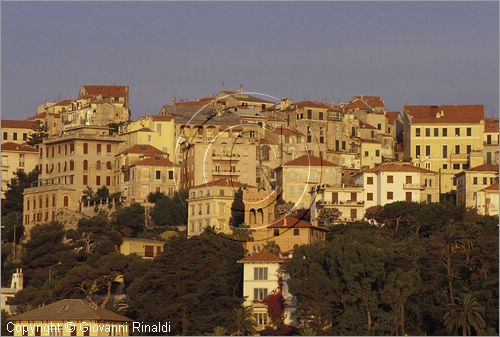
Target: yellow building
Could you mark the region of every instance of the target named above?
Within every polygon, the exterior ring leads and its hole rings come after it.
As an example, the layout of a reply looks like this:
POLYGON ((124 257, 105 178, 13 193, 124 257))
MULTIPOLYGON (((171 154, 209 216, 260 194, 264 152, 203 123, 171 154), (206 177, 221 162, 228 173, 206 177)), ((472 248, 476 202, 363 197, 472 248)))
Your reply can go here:
POLYGON ((124 255, 128 255, 135 254, 145 259, 153 259, 164 251, 165 242, 150 239, 142 238, 123 238, 122 244, 117 247, 118 252, 124 255))
POLYGON ((232 229, 230 225, 230 221, 232 204, 234 199, 234 195, 240 188, 245 189, 255 189, 255 187, 245 185, 237 181, 234 181, 229 178, 220 178, 191 188, 189 189, 188 210, 188 220, 187 237, 201 234, 205 228, 210 227, 216 228, 221 232, 228 234, 232 234, 232 229))
POLYGON ((158 149, 167 154, 172 158, 175 150, 175 124, 172 116, 164 115, 149 115, 140 118, 136 121, 124 125, 120 131, 120 137, 124 142, 121 149, 138 144, 150 145, 158 149))
POLYGON ((499 186, 497 182, 479 191, 474 193, 475 208, 478 214, 484 215, 495 216, 499 216, 499 186))
POLYGON ((11 179, 15 177, 17 171, 20 170, 24 171, 28 173, 35 169, 38 164, 38 149, 24 143, 4 142, 1 146, 1 152, 2 158, 1 164, 2 174, 1 199, 5 199, 5 193, 8 188, 7 184, 11 182, 11 179))
POLYGON ((476 201, 474 197, 476 193, 493 184, 498 183, 499 167, 498 165, 488 164, 478 166, 474 167, 460 173, 455 176, 457 188, 456 197, 457 205, 461 205, 474 208, 476 205, 476 201))
POLYGON ((309 192, 311 187, 325 183, 340 184, 341 178, 341 167, 321 158, 310 155, 303 155, 282 165, 276 169, 277 184, 283 191, 282 198, 287 202, 293 202, 297 208, 309 208, 309 192))
POLYGON ((499 119, 485 119, 485 127, 483 136, 484 152, 484 164, 499 164, 499 119))
POLYGON ((379 140, 371 139, 361 139, 360 142, 361 142, 360 146, 361 152, 361 160, 360 162, 361 168, 372 168, 382 162, 382 145, 379 140))
POLYGON ((364 191, 362 186, 352 186, 342 185, 332 186, 328 184, 325 184, 320 186, 312 188, 311 193, 312 200, 311 201, 311 221, 314 225, 316 219, 321 213, 322 209, 334 208, 340 211, 341 215, 338 220, 340 222, 345 222, 358 220, 362 220, 364 217, 364 191))
POLYGON ((483 164, 483 156, 484 110, 483 105, 405 105, 403 111, 404 133, 404 153, 405 161, 409 161, 418 166, 441 173, 440 184, 441 193, 446 193, 456 189, 453 184, 453 175, 463 170, 483 164))
POLYGON ((290 294, 286 280, 289 276, 284 267, 285 260, 267 251, 261 251, 243 258, 237 262, 243 264, 243 295, 244 299, 243 306, 252 308, 253 315, 257 326, 257 330, 261 330, 272 324, 268 314, 267 306, 263 301, 266 297, 274 291, 280 291, 285 301, 285 318, 284 323, 289 325, 293 323, 296 306, 296 299, 290 294))
POLYGON ((7 331, 12 332, 14 336, 128 336, 130 327, 131 319, 100 307, 94 306, 80 299, 64 299, 41 307, 9 318, 6 327, 7 331))
POLYGON ((3 136, 2 140, 2 144, 6 142, 10 142, 20 144, 27 142, 29 135, 39 128, 39 123, 34 121, 24 120, 9 120, 1 119, 1 127, 3 136))

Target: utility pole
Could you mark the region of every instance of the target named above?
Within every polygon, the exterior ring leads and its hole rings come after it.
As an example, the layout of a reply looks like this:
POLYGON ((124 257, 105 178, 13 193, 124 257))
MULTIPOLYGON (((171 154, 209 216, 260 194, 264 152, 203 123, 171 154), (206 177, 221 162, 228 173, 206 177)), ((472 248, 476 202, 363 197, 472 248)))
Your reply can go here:
POLYGON ((17 259, 16 260, 17 243, 16 238, 17 240, 17 232, 18 218, 18 213, 16 213, 16 221, 14 226, 13 241, 13 258, 15 263, 17 259))

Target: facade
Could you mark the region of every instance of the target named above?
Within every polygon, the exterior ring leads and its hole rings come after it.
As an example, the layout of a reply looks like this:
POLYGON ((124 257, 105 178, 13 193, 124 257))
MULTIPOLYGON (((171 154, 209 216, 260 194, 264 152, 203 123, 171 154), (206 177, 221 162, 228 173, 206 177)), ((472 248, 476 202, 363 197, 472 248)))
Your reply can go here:
POLYGON ((474 208, 476 205, 475 194, 491 185, 498 183, 499 167, 498 165, 488 164, 478 166, 474 167, 460 173, 455 176, 457 188, 457 205, 474 208))
POLYGON ((277 184, 283 191, 282 198, 287 202, 293 202, 297 208, 305 208, 309 207, 309 191, 312 186, 319 185, 325 183, 336 184, 340 184, 341 178, 341 167, 321 158, 310 155, 303 155, 282 165, 276 169, 277 184))
POLYGON ((16 272, 13 273, 11 279, 11 283, 10 287, 1 287, 1 306, 2 310, 5 310, 8 314, 12 314, 16 310, 11 305, 7 304, 7 301, 15 296, 17 292, 23 289, 24 285, 24 279, 22 269, 16 268, 16 272))
POLYGON ((9 318, 7 325, 7 329, 13 331, 15 336, 113 336, 129 336, 129 324, 133 321, 126 317, 105 309, 94 306, 80 299, 64 299, 41 307, 9 318))
POLYGON ((367 208, 378 205, 382 206, 386 204, 398 201, 419 202, 439 202, 439 175, 435 172, 405 163, 386 163, 360 173, 356 177, 356 186, 363 186, 365 212, 367 208))
POLYGON ((122 149, 128 147, 138 144, 150 145, 158 149, 167 154, 172 158, 175 151, 175 124, 172 116, 164 115, 149 115, 140 118, 136 121, 125 124, 120 130, 120 136, 123 141, 122 145, 122 149))
POLYGON ((499 119, 485 119, 485 127, 483 136, 484 152, 484 164, 499 164, 499 119))
POLYGON ((8 187, 7 184, 10 183, 11 179, 15 177, 18 170, 22 170, 28 173, 35 169, 38 164, 38 151, 36 148, 24 143, 4 142, 1 146, 1 153, 2 159, 1 163, 2 173, 1 177, 2 181, 1 199, 5 199, 5 193, 8 187))
POLYGON ((115 175, 115 156, 118 152, 120 140, 110 134, 109 128, 103 127, 88 127, 84 126, 66 130, 61 137, 47 139, 39 148, 38 160, 40 171, 39 180, 35 186, 24 189, 24 199, 23 222, 27 234, 35 223, 55 220, 60 220, 68 226, 75 225, 82 207, 83 191, 89 187, 95 191, 102 186, 106 186, 112 194, 120 190, 115 175))
POLYGON ((478 214, 484 215, 495 216, 499 216, 499 187, 498 182, 494 184, 489 186, 479 191, 474 193, 475 208, 478 214))
POLYGON ((336 186, 331 186, 326 184, 312 188, 311 195, 312 199, 311 204, 315 206, 311 210, 311 220, 313 224, 317 216, 321 214, 322 209, 334 208, 340 211, 341 215, 338 221, 341 222, 347 222, 361 220, 364 218, 364 191, 362 186, 350 186, 346 185, 336 186))
POLYGON ((441 193, 446 193, 456 189, 453 183, 453 176, 463 170, 483 164, 483 135, 485 126, 483 105, 405 105, 403 111, 404 133, 404 159, 418 166, 441 173, 440 184, 441 193))
POLYGON ((164 247, 165 243, 161 241, 143 238, 123 238, 122 244, 117 247, 118 252, 124 255, 128 255, 135 254, 145 259, 152 259, 159 255, 164 251, 164 247))
POLYGON ((18 144, 22 144, 27 142, 29 135, 39 128, 39 124, 35 121, 23 120, 7 120, 1 119, 2 139, 2 143, 10 142, 18 144))
POLYGON ((272 324, 268 314, 267 306, 263 301, 270 293, 280 291, 285 301, 285 317, 284 324, 293 324, 296 305, 296 299, 289 293, 286 281, 288 275, 284 266, 285 261, 281 258, 267 251, 262 251, 248 256, 239 261, 243 266, 243 293, 244 301, 243 306, 252 308, 255 322, 257 326, 257 330, 261 330, 272 324))

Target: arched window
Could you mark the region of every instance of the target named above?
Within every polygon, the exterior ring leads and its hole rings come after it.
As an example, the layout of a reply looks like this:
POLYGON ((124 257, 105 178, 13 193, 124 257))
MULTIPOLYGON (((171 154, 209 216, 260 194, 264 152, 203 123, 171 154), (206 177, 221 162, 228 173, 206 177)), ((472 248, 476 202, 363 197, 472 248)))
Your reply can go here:
POLYGON ((45 202, 45 207, 48 208, 49 206, 49 197, 47 194, 45 202))
POLYGON ((97 161, 96 168, 96 170, 101 170, 101 161, 97 161))
POLYGON ((111 161, 107 161, 106 165, 106 169, 109 170, 113 169, 112 168, 112 166, 111 161))
POLYGON ((88 162, 89 161, 85 160, 83 162, 83 170, 86 170, 84 171, 88 170, 88 162))
POLYGON ((66 194, 63 198, 63 203, 64 207, 68 207, 69 203, 69 198, 66 194))
POLYGON ((33 209, 36 209, 36 197, 34 197, 32 201, 33 205, 33 209))
POLYGON ((250 224, 256 224, 256 213, 255 209, 251 209, 250 212, 250 224))
POLYGON ((30 210, 30 201, 28 197, 27 199, 27 203, 26 201, 27 208, 25 209, 30 210))
POLYGON ((264 222, 264 218, 263 211, 262 209, 258 209, 257 214, 257 223, 258 225, 262 225, 264 222))

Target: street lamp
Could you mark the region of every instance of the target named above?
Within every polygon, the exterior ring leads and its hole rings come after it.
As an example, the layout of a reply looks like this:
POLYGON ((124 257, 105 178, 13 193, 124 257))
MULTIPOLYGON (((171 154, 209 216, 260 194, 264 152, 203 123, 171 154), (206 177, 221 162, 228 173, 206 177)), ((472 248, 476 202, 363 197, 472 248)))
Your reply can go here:
POLYGON ((52 268, 62 264, 63 263, 59 262, 58 263, 53 265, 48 268, 48 283, 50 286, 51 282, 51 276, 52 276, 51 272, 52 268))

